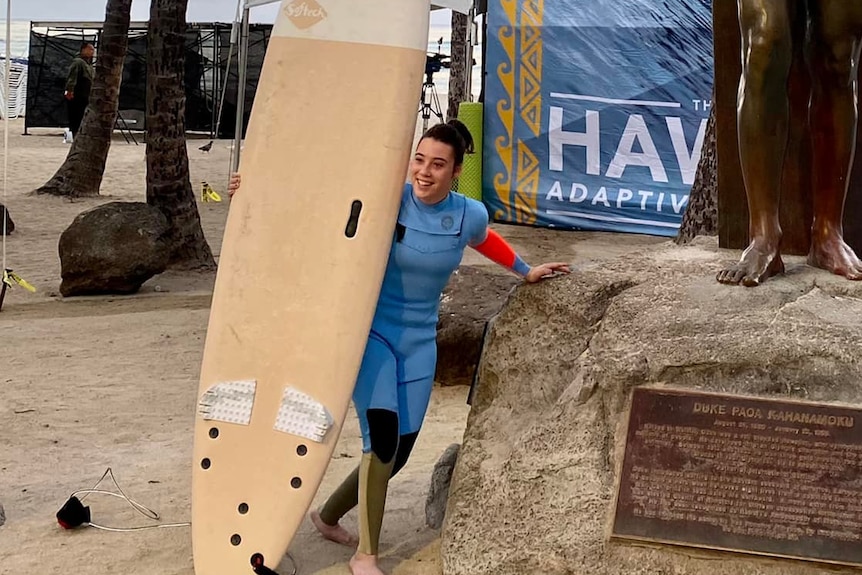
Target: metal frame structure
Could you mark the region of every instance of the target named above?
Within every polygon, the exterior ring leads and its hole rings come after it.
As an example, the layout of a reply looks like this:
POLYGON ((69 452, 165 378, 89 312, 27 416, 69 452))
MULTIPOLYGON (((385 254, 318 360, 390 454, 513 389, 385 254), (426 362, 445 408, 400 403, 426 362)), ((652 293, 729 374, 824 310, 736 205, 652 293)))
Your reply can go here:
MULTIPOLYGON (((216 137, 224 98, 231 74, 230 66, 235 42, 236 22, 200 22, 187 24, 187 31, 197 33, 196 52, 200 55, 201 77, 196 90, 202 100, 208 104, 211 117, 208 128, 210 137, 216 137), (230 51, 227 62, 223 62, 227 30, 231 30, 230 51)), ((50 44, 50 36, 60 36, 66 39, 78 37, 82 40, 93 41, 97 46, 105 23, 98 21, 32 21, 30 25, 31 44, 35 33, 45 36, 50 44)), ((129 27, 130 41, 146 36, 149 24, 145 21, 132 21, 129 27)), ((37 73, 28 87, 37 98, 50 97, 47 86, 41 86, 42 75, 37 73)), ((41 60, 34 61, 38 54, 31 54, 31 62, 37 69, 45 66, 45 51, 42 50, 41 60)), ((41 124, 35 125, 25 120, 24 135, 32 127, 46 127, 41 124)), ((132 54, 132 58, 145 64, 146 59, 144 54, 132 54)), ((271 25, 256 25, 255 28, 271 28, 271 25)), ((242 122, 243 116, 238 113, 238 121, 242 122)), ((244 77, 241 86, 248 82, 244 77)), ((69 53, 70 60, 75 54, 69 53)))
MULTIPOLYGON (((238 170, 246 113, 246 91, 248 80, 248 64, 250 21, 250 12, 254 8, 274 3, 280 0, 238 0, 235 21, 231 23, 230 48, 225 74, 229 75, 233 56, 236 51, 238 68, 237 105, 231 168, 234 171, 238 170)), ((220 65, 221 31, 229 25, 225 23, 188 23, 188 30, 212 30, 213 58, 209 60, 206 69, 212 73, 210 100, 219 104, 213 106, 213 119, 209 137, 218 137, 218 128, 227 85, 226 79, 220 65), (216 93, 221 87, 221 94, 216 93)), ((478 13, 486 11, 481 7, 486 6, 486 0, 434 0, 430 5, 430 10, 450 9, 470 15, 471 24, 468 34, 467 51, 467 62, 472 62, 474 46, 478 45, 478 32, 475 22, 478 13)), ((34 29, 41 28, 47 29, 46 34, 67 32, 81 32, 82 39, 92 37, 97 41, 104 23, 90 21, 70 22, 44 21, 31 23, 31 36, 34 29)), ((147 22, 131 22, 129 28, 130 34, 147 31, 147 22)), ((472 92, 472 74, 467 74, 468 94, 472 92)), ((31 89, 39 89, 38 84, 31 89)), ((25 135, 28 127, 25 122, 25 135)))

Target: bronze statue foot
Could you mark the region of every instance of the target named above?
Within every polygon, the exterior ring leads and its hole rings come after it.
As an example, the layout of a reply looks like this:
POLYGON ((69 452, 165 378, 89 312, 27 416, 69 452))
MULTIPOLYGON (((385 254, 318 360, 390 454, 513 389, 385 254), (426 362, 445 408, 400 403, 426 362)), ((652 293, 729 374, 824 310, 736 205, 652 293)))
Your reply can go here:
POLYGON ((862 261, 857 256, 854 251, 840 236, 832 235, 825 239, 813 241, 808 257, 808 264, 814 267, 823 269, 851 280, 862 280, 862 261))
POLYGON ((738 263, 722 270, 717 274, 716 279, 721 283, 732 285, 740 284, 747 287, 756 287, 770 277, 785 272, 783 261, 777 249, 764 249, 760 246, 763 242, 754 241, 744 252, 738 263))

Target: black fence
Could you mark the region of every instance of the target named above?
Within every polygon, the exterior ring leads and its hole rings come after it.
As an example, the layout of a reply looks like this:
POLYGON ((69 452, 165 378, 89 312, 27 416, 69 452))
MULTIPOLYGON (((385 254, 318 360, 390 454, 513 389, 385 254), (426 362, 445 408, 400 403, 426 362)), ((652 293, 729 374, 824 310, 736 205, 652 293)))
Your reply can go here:
MULTIPOLYGON (((231 24, 189 24, 186 35, 185 67, 186 107, 186 129, 190 132, 199 132, 222 138, 233 138, 235 133, 239 71, 236 45, 231 56, 231 24), (218 112, 223 103, 220 119, 218 112)), ((30 36, 28 81, 25 134, 29 128, 63 128, 68 125, 66 105, 63 95, 69 64, 78 52, 83 41, 90 41, 98 49, 101 32, 99 28, 67 25, 47 27, 46 31, 38 31, 38 23, 34 23, 30 36)), ((125 61, 119 99, 122 127, 137 130, 145 130, 147 66, 147 32, 144 26, 130 28, 128 53, 125 61)), ((243 133, 247 126, 266 50, 273 25, 253 24, 250 28, 243 133)))

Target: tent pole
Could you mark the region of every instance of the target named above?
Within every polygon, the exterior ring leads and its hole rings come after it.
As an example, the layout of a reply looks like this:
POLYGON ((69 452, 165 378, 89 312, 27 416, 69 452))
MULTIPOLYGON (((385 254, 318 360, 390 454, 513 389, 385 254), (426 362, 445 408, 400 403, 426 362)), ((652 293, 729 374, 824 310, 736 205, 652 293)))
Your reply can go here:
POLYGON ((481 46, 482 60, 480 84, 481 84, 479 102, 484 103, 484 96, 486 87, 487 57, 488 33, 488 13, 487 11, 483 13, 482 20, 482 27, 481 46))
POLYGON ((476 24, 476 9, 475 4, 471 7, 468 13, 468 34, 466 50, 466 99, 469 103, 473 101, 472 92, 473 62, 474 45, 476 44, 475 30, 476 24))
POLYGON ((236 123, 235 132, 235 142, 232 156, 231 171, 236 173, 239 168, 241 147, 242 143, 245 111, 245 104, 249 29, 250 9, 247 2, 243 7, 242 27, 237 59, 238 63, 239 75, 237 89, 236 123))
MULTIPOLYGON (((222 78, 222 71, 220 67, 216 67, 219 77, 219 83, 222 87, 222 90, 217 110, 216 126, 214 139, 219 139, 221 122, 226 94, 234 52, 238 42, 238 29, 239 9, 237 15, 232 25, 227 62, 224 72, 224 76, 222 78)), ((218 48, 216 53, 220 55, 221 51, 221 45, 220 32, 216 36, 218 48)))

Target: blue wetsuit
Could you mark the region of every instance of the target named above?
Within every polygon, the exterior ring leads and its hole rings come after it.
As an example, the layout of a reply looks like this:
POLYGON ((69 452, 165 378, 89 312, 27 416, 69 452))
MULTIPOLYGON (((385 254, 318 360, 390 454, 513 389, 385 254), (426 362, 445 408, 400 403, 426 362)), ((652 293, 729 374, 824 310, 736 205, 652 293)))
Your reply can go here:
POLYGON ((426 205, 414 197, 412 185, 404 188, 398 220, 371 329, 353 395, 363 440, 363 454, 359 465, 330 496, 320 510, 319 517, 323 524, 333 526, 361 500, 359 508, 360 537, 358 552, 376 556, 389 479, 405 465, 421 427, 430 400, 436 369, 437 352, 436 339, 440 297, 451 275, 460 264, 465 248, 470 244, 480 253, 523 276, 531 269, 498 235, 489 230, 487 210, 482 203, 451 191, 445 200, 433 206, 426 205))
POLYGON ((440 298, 452 273, 459 267, 466 246, 480 244, 485 238, 488 227, 488 212, 482 203, 451 191, 445 200, 435 205, 426 205, 414 197, 412 185, 407 184, 404 189, 397 225, 371 330, 353 396, 362 432, 364 453, 372 450, 367 414, 367 410, 386 410, 397 414, 400 436, 418 433, 425 415, 433 386, 437 356, 436 338, 440 298))

